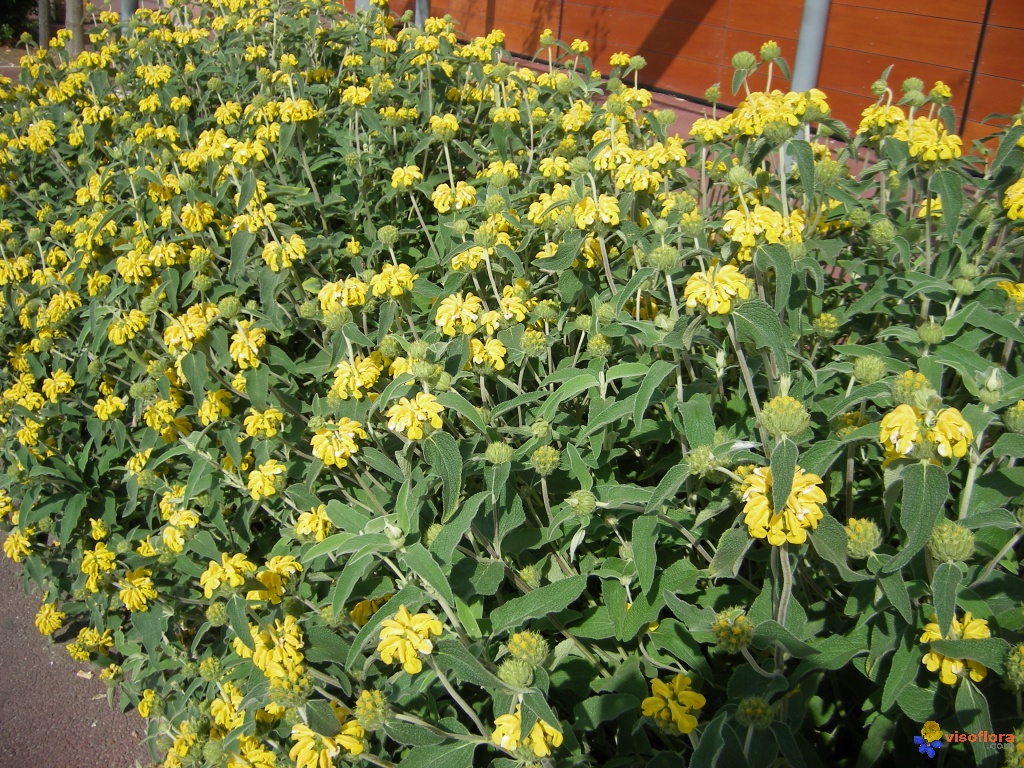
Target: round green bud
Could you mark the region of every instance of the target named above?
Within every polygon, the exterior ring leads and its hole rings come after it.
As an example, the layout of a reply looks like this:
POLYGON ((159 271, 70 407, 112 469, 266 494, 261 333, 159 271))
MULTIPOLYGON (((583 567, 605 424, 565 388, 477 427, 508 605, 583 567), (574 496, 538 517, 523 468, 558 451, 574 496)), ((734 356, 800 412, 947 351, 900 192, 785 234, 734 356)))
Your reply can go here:
POLYGON ((586 333, 591 330, 593 318, 589 315, 579 315, 574 318, 573 323, 576 330, 586 333))
POLYGON ((187 192, 195 190, 198 186, 198 181, 194 176, 188 173, 184 173, 179 176, 178 181, 179 185, 183 192, 187 192))
POLYGON ((929 551, 934 559, 940 562, 964 562, 971 558, 975 549, 975 536, 972 531, 958 522, 947 520, 942 520, 935 527, 927 545, 929 551))
POLYGON ((507 643, 507 648, 512 657, 527 662, 533 669, 541 666, 548 655, 550 648, 544 637, 537 632, 530 630, 525 630, 512 634, 507 643))
POLYGON ((814 177, 815 185, 823 189, 827 189, 837 182, 844 174, 845 167, 831 158, 825 158, 814 163, 815 172, 814 177))
POLYGON ((550 446, 542 446, 534 451, 531 455, 530 459, 530 463, 534 470, 543 477, 550 475, 558 468, 560 461, 560 454, 558 450, 550 446))
POLYGON ((280 721, 282 725, 286 730, 290 731, 293 726, 304 722, 300 713, 296 708, 288 707, 282 716, 280 721))
POLYGON ((505 198, 497 194, 492 194, 487 196, 484 202, 484 211, 490 216, 494 216, 501 213, 507 208, 507 204, 505 198))
POLYGON ((30 227, 26 232, 26 237, 29 242, 34 243, 38 243, 42 241, 44 234, 41 228, 37 227, 30 227))
POLYGON ((1002 399, 1003 387, 1002 373, 999 368, 992 368, 984 378, 979 389, 979 399, 983 404, 991 406, 996 404, 1002 399))
POLYGON ((630 56, 629 63, 629 69, 637 71, 644 69, 646 67, 647 63, 646 59, 642 56, 638 55, 630 56))
POLYGON ((747 169, 741 165, 737 165, 730 167, 726 174, 726 179, 729 184, 734 187, 742 187, 753 183, 753 177, 747 169))
POLYGON ((141 381, 137 381, 131 384, 129 390, 129 394, 132 399, 146 399, 158 393, 158 386, 155 381, 148 379, 141 381))
MULTIPOLYGON (((36 526, 41 533, 48 533, 53 530, 54 522, 51 516, 47 515, 37 521, 36 526)), ((127 554, 125 551, 118 554, 127 554)), ((130 541, 129 543, 129 552, 130 550, 130 541)))
POLYGON ((204 293, 212 289, 214 283, 212 277, 201 274, 194 277, 191 284, 194 289, 202 293, 204 293))
POLYGON ((812 328, 816 336, 825 341, 831 340, 838 334, 839 322, 833 313, 823 313, 812 321, 812 328))
POLYGON ((377 234, 379 240, 387 247, 393 247, 397 242, 399 238, 399 232, 398 228, 392 225, 384 225, 378 229, 377 234))
POLYGON ((398 337, 391 335, 386 335, 380 344, 379 349, 382 356, 386 358, 394 358, 402 355, 403 351, 401 341, 398 337))
POLYGON ((748 71, 755 67, 757 63, 755 55, 748 51, 739 51, 733 55, 731 62, 733 68, 737 70, 748 71))
POLYGON ((335 331, 352 321, 353 317, 351 310, 347 307, 338 305, 330 308, 324 315, 324 323, 326 328, 331 331, 335 331))
POLYGON ((720 100, 721 96, 720 84, 717 83, 707 88, 705 92, 704 97, 707 102, 713 105, 717 103, 720 100))
POLYGON ((589 354, 595 357, 607 357, 612 352, 612 345, 610 340, 602 334, 595 334, 590 339, 587 346, 587 350, 589 354))
POLYGON ((848 219, 850 226, 856 229, 862 229, 870 223, 870 213, 862 208, 855 208, 849 212, 848 219))
POLYGON ((1011 689, 1016 692, 1024 691, 1024 643, 1018 643, 1009 650, 1004 664, 1005 674, 1004 678, 1011 689))
POLYGON ((497 465, 510 462, 514 453, 514 448, 503 442, 492 442, 487 447, 485 451, 485 458, 489 464, 497 465))
POLYGON ((521 688, 527 688, 531 686, 534 678, 534 667, 522 659, 516 658, 510 658, 501 663, 497 671, 498 678, 507 684, 514 687, 521 688))
POLYGON ((690 474, 702 478, 706 477, 718 468, 720 464, 714 456, 712 448, 707 445, 700 445, 690 450, 685 457, 689 470, 690 474))
POLYGON ((618 551, 618 555, 624 562, 633 562, 634 552, 631 542, 624 542, 619 543, 618 551))
POLYGON ((941 343, 945 337, 942 323, 938 323, 930 319, 917 327, 917 333, 922 343, 930 345, 941 343))
POLYGON ((705 222, 702 216, 689 215, 680 222, 680 229, 683 235, 687 237, 694 238, 700 237, 703 233, 705 228, 705 222))
POLYGON ((972 213, 972 217, 981 225, 988 225, 995 218, 996 212, 995 206, 988 202, 981 202, 972 213))
POLYGON ((654 111, 654 118, 656 122, 664 128, 668 128, 676 122, 678 115, 673 109, 662 109, 654 111))
POLYGON ((958 296, 972 296, 976 291, 976 285, 973 279, 962 277, 956 277, 951 282, 958 296))
POLYGON ((219 658, 211 656, 204 659, 199 663, 199 676, 203 679, 209 682, 215 682, 219 680, 222 674, 222 666, 219 658))
POLYGON ((103 369, 103 365, 99 360, 95 360, 95 359, 90 361, 87 367, 87 372, 92 376, 97 376, 102 373, 103 369))
POLYGON ((464 237, 468 231, 470 226, 469 222, 463 218, 458 220, 454 221, 450 225, 457 237, 464 237))
POLYGON ((887 219, 881 219, 872 223, 869 229, 868 235, 870 243, 879 248, 887 248, 895 239, 897 234, 896 229, 892 222, 887 219))
POLYGON ((928 98, 921 90, 913 90, 905 93, 905 94, 901 102, 915 108, 919 108, 928 102, 928 98))
POLYGON ((902 90, 905 94, 911 91, 919 91, 923 90, 924 83, 920 78, 912 77, 904 80, 901 87, 902 90))
POLYGON ((880 529, 874 521, 867 519, 858 519, 850 518, 845 528, 847 538, 847 555, 852 559, 866 559, 874 552, 881 543, 882 538, 880 529))
POLYGON ((220 765, 224 763, 225 757, 225 752, 222 739, 211 739, 204 744, 202 750, 202 755, 207 765, 220 765))
POLYGON ((525 584, 532 589, 536 589, 540 587, 542 579, 542 574, 539 568, 532 564, 526 566, 519 571, 519 575, 525 584))
POLYGON ((964 261, 959 264, 958 269, 960 276, 972 280, 980 276, 981 270, 979 266, 972 262, 964 261))
POLYGON ((549 422, 543 419, 539 419, 530 424, 530 431, 531 437, 541 440, 545 440, 549 439, 552 433, 551 427, 549 422))
POLYGON ((581 517, 588 517, 595 511, 597 504, 597 500, 594 494, 588 490, 581 489, 573 492, 564 502, 571 509, 576 516, 581 517))
POLYGON ((421 339, 410 344, 409 343, 408 350, 409 357, 418 360, 427 360, 430 349, 429 344, 421 339))
MULTIPOLYGON (((442 369, 436 376, 433 381, 432 386, 435 391, 439 393, 445 392, 451 389, 453 379, 452 375, 442 369)), ((491 367, 491 372, 485 375, 492 375, 496 372, 491 367)))
POLYGON ((360 162, 360 157, 358 153, 352 152, 347 152, 343 157, 343 164, 350 169, 356 168, 360 162))
POLYGON ((754 633, 754 624, 746 617, 744 609, 738 608, 731 608, 718 613, 711 627, 716 643, 715 649, 728 653, 738 653, 749 646, 753 639, 754 633))
POLYGON ((872 384, 877 382, 886 376, 887 370, 885 361, 880 357, 876 355, 864 355, 856 359, 853 366, 853 373, 856 380, 864 384, 872 384))
POLYGON ((131 553, 133 550, 132 541, 123 539, 116 542, 113 548, 115 553, 122 556, 131 553))
POLYGON ((792 138, 796 134, 797 128, 782 120, 776 120, 766 124, 763 130, 762 134, 770 144, 780 144, 792 138))
POLYGON ((558 315, 558 304, 552 300, 543 300, 537 304, 533 310, 533 314, 538 320, 550 322, 556 320, 558 315))
POLYGON ((160 308, 160 298, 158 294, 151 294, 142 298, 139 305, 142 312, 148 315, 154 314, 160 308))
POLYGON ((748 697, 741 700, 737 707, 735 716, 738 723, 742 726, 759 730, 769 728, 775 718, 775 707, 763 698, 757 697, 748 697))
POLYGON ((762 61, 771 62, 776 60, 781 57, 781 49, 778 44, 774 41, 769 40, 761 46, 759 53, 762 61))
POLYGON ((206 620, 214 627, 222 627, 226 625, 229 619, 225 603, 218 601, 210 604, 205 611, 206 620))
POLYGON ((888 88, 887 82, 882 79, 877 79, 871 84, 870 88, 871 92, 875 97, 879 97, 883 95, 887 92, 888 88))
POLYGON ((421 360, 417 360, 411 367, 410 372, 417 379, 430 381, 434 379, 438 372, 438 366, 432 363, 421 360))
POLYGON ((298 314, 300 318, 308 320, 316 318, 320 311, 319 303, 313 299, 308 299, 300 304, 298 308, 298 314))
POLYGON ((810 417, 808 411, 801 402, 787 395, 781 395, 773 398, 764 405, 760 417, 760 424, 771 437, 779 437, 795 435, 807 429, 810 424, 810 417))
POLYGON ((432 523, 423 534, 422 538, 422 542, 425 547, 429 548, 440 533, 442 529, 442 525, 438 523, 432 523))
POLYGON ((1024 400, 1019 400, 1018 402, 1010 406, 1003 412, 1002 417, 1004 427, 1009 431, 1016 434, 1024 434, 1024 400))
MULTIPOLYGON (((651 252, 646 255, 646 261, 648 265, 661 271, 667 272, 680 267, 680 254, 673 246, 663 245, 653 249, 651 252)), ((665 223, 660 221, 655 223, 665 223)))
POLYGON ((588 158, 583 156, 576 156, 571 159, 569 163, 569 171, 571 175, 575 177, 584 175, 590 171, 590 162, 588 158))
POLYGON ((382 691, 373 689, 363 691, 357 700, 354 709, 354 716, 356 720, 366 731, 371 732, 382 729, 386 724, 389 714, 389 708, 385 697, 382 691))

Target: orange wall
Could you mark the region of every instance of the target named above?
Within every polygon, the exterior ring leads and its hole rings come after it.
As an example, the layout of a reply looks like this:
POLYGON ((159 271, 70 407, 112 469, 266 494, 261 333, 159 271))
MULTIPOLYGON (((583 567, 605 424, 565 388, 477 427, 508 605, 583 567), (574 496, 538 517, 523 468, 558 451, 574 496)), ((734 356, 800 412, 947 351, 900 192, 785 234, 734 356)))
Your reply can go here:
MULTIPOLYGON (((992 132, 980 122, 991 113, 1013 113, 1020 109, 1024 71, 1024 0, 991 0, 987 25, 982 29, 988 0, 832 0, 818 86, 827 93, 835 116, 855 125, 863 108, 873 100, 869 86, 891 64, 890 84, 897 92, 904 78, 919 77, 929 86, 940 79, 953 89, 953 102, 968 141, 992 132)), ((765 39, 776 40, 790 64, 794 63, 804 0, 432 0, 432 15, 451 14, 465 36, 478 36, 496 27, 505 31, 508 49, 530 57, 537 52, 539 34, 547 27, 566 42, 578 37, 588 41, 596 69, 608 71, 608 56, 617 51, 642 54, 649 64, 640 77, 644 84, 699 99, 710 84, 721 82, 724 103, 736 103, 730 91, 732 53, 743 49, 756 52, 765 39)), ((775 75, 772 87, 789 85, 775 75)), ((412 3, 407 0, 392 4, 403 8, 412 3)), ((761 88, 764 78, 752 82, 761 88)))

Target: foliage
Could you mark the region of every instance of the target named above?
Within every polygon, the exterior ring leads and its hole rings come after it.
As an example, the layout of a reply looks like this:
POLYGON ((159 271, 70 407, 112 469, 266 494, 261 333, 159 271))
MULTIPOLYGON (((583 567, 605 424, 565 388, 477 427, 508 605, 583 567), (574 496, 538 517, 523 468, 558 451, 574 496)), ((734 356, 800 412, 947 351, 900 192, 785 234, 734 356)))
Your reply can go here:
MULTIPOLYGON (((222 0, 138 12, 126 38, 110 12, 92 34, 94 50, 68 62, 62 36, 24 59, 18 84, 0 85, 0 248, 4 549, 44 591, 39 631, 82 627, 68 651, 97 663, 124 707, 138 706, 163 765, 324 766, 343 755, 381 765, 715 765, 871 765, 889 752, 908 757, 952 731, 1010 733, 1020 722, 1022 587, 1017 575, 1024 431, 1020 269, 1024 127, 994 137, 988 164, 961 157, 944 86, 907 81, 900 107, 884 80, 855 132, 830 118, 826 94, 770 91, 778 47, 737 55, 734 88, 746 97, 733 114, 700 120, 685 143, 636 81, 644 60, 617 54, 607 83, 590 67, 584 42, 542 41, 539 69, 516 65, 502 47, 501 32, 460 44, 451 21, 429 19, 422 34, 378 9, 358 17, 306 2, 222 0), (767 67, 769 91, 748 92, 747 75, 767 67)), ((988 766, 998 755, 976 742, 939 745, 988 766)))

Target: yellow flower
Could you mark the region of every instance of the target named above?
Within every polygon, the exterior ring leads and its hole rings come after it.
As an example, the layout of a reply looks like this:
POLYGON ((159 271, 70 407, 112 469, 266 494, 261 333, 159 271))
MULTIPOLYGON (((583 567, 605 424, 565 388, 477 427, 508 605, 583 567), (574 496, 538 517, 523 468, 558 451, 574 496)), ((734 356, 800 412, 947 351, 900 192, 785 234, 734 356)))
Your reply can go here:
POLYGON ((232 335, 228 353, 241 370, 259 367, 260 363, 259 357, 260 351, 266 340, 266 332, 260 328, 253 328, 250 320, 238 320, 237 325, 237 331, 232 335))
POLYGON ((937 722, 933 721, 927 721, 922 728, 921 734, 927 742, 930 742, 938 740, 942 738, 943 732, 937 722))
POLYGON ((231 415, 231 409, 228 402, 232 393, 225 390, 215 390, 207 393, 202 404, 199 409, 198 413, 201 423, 205 426, 215 423, 222 417, 226 417, 231 415))
MULTIPOLYGON (((1014 221, 1024 218, 1024 179, 1023 177, 1007 188, 1002 201, 1002 205, 1006 209, 1008 218, 1014 221)), ((999 286, 1002 287, 1000 282, 999 286)))
POLYGON ((394 169, 391 182, 392 187, 398 189, 409 189, 417 182, 423 180, 423 176, 421 171, 417 165, 410 165, 394 169))
POLYGON ((749 299, 749 290, 745 278, 736 266, 730 264, 719 267, 714 261, 709 270, 695 273, 688 278, 684 291, 687 307, 694 308, 699 305, 705 308, 709 313, 725 315, 731 311, 733 298, 749 299))
POLYGON ((446 213, 454 207, 457 211, 470 206, 476 201, 476 189, 463 181, 458 181, 455 186, 454 190, 446 183, 439 184, 432 194, 432 201, 438 213, 446 213))
POLYGON ((419 392, 412 401, 404 397, 400 398, 399 402, 389 408, 385 415, 389 419, 388 428, 399 434, 404 434, 409 440, 420 440, 424 435, 423 425, 428 422, 435 430, 444 426, 441 418, 444 408, 433 395, 419 392))
POLYGON ((126 572, 124 579, 125 584, 119 592, 119 597, 127 608, 131 611, 137 611, 144 612, 148 610, 148 601, 157 598, 157 593, 153 586, 150 569, 140 568, 126 572))
POLYGON ((75 385, 74 380, 63 368, 52 372, 51 377, 44 379, 41 389, 43 393, 50 401, 55 403, 60 395, 69 393, 75 385))
POLYGON ((348 459, 358 451, 357 439, 366 439, 367 435, 360 423, 346 417, 341 419, 337 423, 329 421, 325 427, 317 430, 311 441, 313 454, 328 466, 336 466, 340 468, 347 466, 348 459))
POLYGON ((496 339, 489 339, 483 342, 473 337, 470 342, 470 351, 472 362, 477 365, 490 364, 495 370, 500 371, 505 368, 504 358, 506 353, 506 349, 503 343, 496 339))
POLYGON ((156 692, 152 689, 145 689, 137 706, 137 710, 140 716, 144 718, 148 718, 152 711, 153 705, 156 701, 156 692))
MULTIPOLYGON (((952 659, 930 650, 921 661, 930 672, 938 671, 940 682, 949 685, 955 685, 966 669, 972 681, 979 682, 987 676, 987 669, 979 662, 971 660, 952 659)), ((968 640, 989 638, 991 634, 986 620, 973 618, 972 613, 966 612, 961 623, 954 615, 947 639, 968 640)), ((937 621, 933 616, 933 622, 926 624, 919 642, 926 643, 943 639, 937 621)))
POLYGON ((314 509, 300 514, 295 526, 296 534, 302 536, 312 536, 317 541, 323 541, 334 526, 327 514, 325 505, 321 504, 314 509))
POLYGON ((682 674, 677 674, 669 685, 658 679, 651 680, 651 696, 644 699, 642 703, 642 712, 645 716, 653 717, 658 725, 665 730, 686 734, 691 732, 697 727, 697 721, 692 712, 702 709, 706 702, 705 697, 690 690, 691 682, 690 678, 682 674))
POLYGON ((114 570, 116 566, 116 556, 114 552, 108 550, 105 543, 99 541, 93 550, 86 550, 80 568, 82 573, 87 576, 86 589, 91 592, 98 592, 99 578, 102 573, 114 570))
POLYGON ((791 490, 784 509, 779 511, 773 509, 770 498, 772 491, 772 476, 770 467, 759 467, 745 470, 743 483, 740 489, 744 503, 744 522, 753 538, 765 538, 772 546, 780 546, 788 542, 799 545, 806 541, 806 528, 814 529, 822 518, 820 506, 828 500, 820 487, 822 481, 820 477, 806 472, 799 465, 795 470, 791 490))
POLYGON ((97 400, 93 407, 94 412, 100 420, 107 421, 115 418, 126 409, 126 403, 120 396, 111 396, 97 400))
POLYGON ((589 50, 589 43, 576 37, 572 42, 570 46, 572 51, 578 54, 586 54, 589 50))
POLYGON ((274 496, 285 479, 285 466, 272 458, 248 474, 247 486, 253 500, 274 496))
POLYGON ((412 273, 407 264, 400 264, 396 266, 386 262, 381 268, 381 273, 373 275, 370 280, 371 289, 374 296, 389 295, 396 298, 413 289, 413 285, 418 276, 412 273))
POLYGON ((335 739, 323 736, 313 731, 309 726, 300 723, 293 726, 291 732, 291 739, 295 742, 289 752, 289 757, 295 762, 296 768, 331 768, 334 764, 334 758, 341 753, 341 747, 337 743, 335 739))
POLYGON ((934 444, 940 456, 944 458, 961 458, 966 455, 968 449, 974 438, 971 426, 963 417, 959 410, 952 408, 944 408, 938 412, 935 423, 927 435, 928 440, 934 444))
POLYGON ((252 437, 271 438, 278 434, 283 418, 283 413, 278 409, 271 407, 261 412, 250 407, 243 422, 246 434, 252 437))
POLYGON ((618 52, 611 55, 609 62, 611 67, 625 67, 629 65, 630 59, 629 54, 622 52, 618 52))
POLYGON ((423 612, 412 616, 403 604, 393 619, 388 619, 382 622, 379 642, 377 650, 385 664, 393 664, 396 658, 401 662, 405 671, 410 674, 418 674, 422 669, 422 662, 418 654, 429 655, 433 649, 433 644, 430 639, 431 635, 439 637, 442 633, 442 623, 429 614, 423 612))
POLYGON ((66 616, 65 612, 58 611, 54 603, 45 603, 41 605, 35 617, 34 623, 40 633, 44 635, 50 635, 61 628, 63 624, 63 620, 66 616))
POLYGON ((914 447, 921 442, 922 438, 920 430, 920 415, 916 409, 909 405, 901 404, 883 418, 880 427, 880 442, 887 448, 902 456, 909 454, 914 447))
POLYGON ((389 593, 385 595, 371 600, 362 600, 357 603, 350 612, 350 616, 357 627, 363 627, 369 620, 393 595, 393 593, 389 593))
POLYGON ((256 565, 246 559, 245 555, 240 553, 230 556, 225 553, 221 553, 221 564, 213 560, 208 562, 207 568, 200 578, 200 585, 204 591, 204 596, 208 599, 212 597, 215 590, 224 585, 234 589, 243 586, 245 582, 245 575, 256 571, 256 565))
POLYGON ((525 744, 529 746, 535 756, 544 757, 551 755, 551 747, 557 747, 561 746, 563 739, 562 733, 544 720, 538 719, 525 740, 525 744))
POLYGON ((1011 309, 1019 314, 1024 312, 1024 283, 1014 283, 1005 280, 997 282, 996 286, 1002 290, 1007 294, 1007 304, 1011 309))
POLYGON ((459 325, 464 334, 471 335, 476 329, 476 325, 482 305, 481 299, 471 293, 464 294, 460 292, 444 298, 440 303, 435 316, 435 323, 445 335, 454 336, 457 332, 459 325))

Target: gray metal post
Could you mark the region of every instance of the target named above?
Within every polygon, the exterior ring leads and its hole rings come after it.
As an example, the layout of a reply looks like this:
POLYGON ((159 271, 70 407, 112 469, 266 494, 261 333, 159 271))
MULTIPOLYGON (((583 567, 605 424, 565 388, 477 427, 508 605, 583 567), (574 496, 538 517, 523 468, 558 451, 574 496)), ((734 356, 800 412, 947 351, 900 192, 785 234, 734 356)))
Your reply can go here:
POLYGON ((120 17, 123 34, 127 36, 131 18, 138 9, 139 5, 139 0, 121 0, 121 12, 120 17))
POLYGON ((369 0, 355 0, 355 11, 360 11, 369 10, 370 6, 369 0))
POLYGON ((803 14, 793 75, 792 87, 794 91, 801 92, 816 87, 822 52, 824 44, 830 5, 830 0, 804 0, 803 14))
POLYGON ((422 31, 424 30, 425 21, 430 15, 430 0, 415 0, 415 13, 414 18, 416 27, 422 31))

